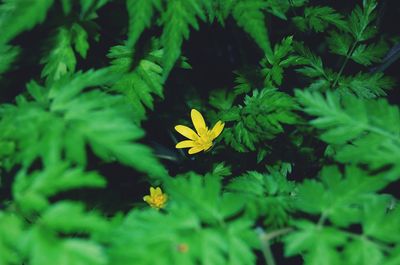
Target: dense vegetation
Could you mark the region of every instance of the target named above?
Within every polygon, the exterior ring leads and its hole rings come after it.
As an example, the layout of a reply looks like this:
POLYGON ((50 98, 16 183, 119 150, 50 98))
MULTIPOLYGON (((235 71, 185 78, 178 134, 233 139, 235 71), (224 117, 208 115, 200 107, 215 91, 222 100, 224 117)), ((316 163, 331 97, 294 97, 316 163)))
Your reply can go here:
POLYGON ((396 89, 400 35, 387 25, 396 25, 400 10, 394 1, 210 0, 2 0, 0 7, 0 265, 145 265, 162 264, 247 265, 256 264, 279 265, 288 264, 323 265, 400 265, 400 211, 397 194, 400 176, 400 114, 396 89), (185 140, 180 133, 189 138, 177 147, 201 146, 190 151, 175 148, 177 142, 185 140), (194 132, 176 124, 196 128, 194 132))

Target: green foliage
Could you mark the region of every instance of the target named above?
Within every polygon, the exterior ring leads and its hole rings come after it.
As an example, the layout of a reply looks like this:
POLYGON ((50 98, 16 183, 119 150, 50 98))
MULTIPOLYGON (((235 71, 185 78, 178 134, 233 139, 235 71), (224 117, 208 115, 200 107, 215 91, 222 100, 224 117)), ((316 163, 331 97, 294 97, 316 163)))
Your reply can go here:
POLYGON ((184 40, 189 38, 190 30, 190 26, 197 30, 200 28, 197 19, 197 17, 204 21, 206 20, 206 15, 203 7, 203 3, 208 1, 190 0, 170 0, 168 4, 167 8, 161 19, 164 26, 163 32, 161 38, 161 42, 164 49, 163 58, 165 72, 163 76, 165 78, 168 74, 181 54, 181 47, 184 40))
POLYGON ((292 210, 293 198, 292 193, 293 194, 295 187, 294 183, 287 180, 287 175, 291 170, 290 164, 283 164, 280 166, 272 167, 268 168, 268 173, 261 174, 261 173, 254 171, 248 172, 241 176, 234 178, 227 186, 227 190, 232 192, 234 194, 239 194, 246 197, 246 213, 252 218, 258 218, 262 217, 266 226, 272 228, 282 227, 282 226, 286 225, 289 218, 289 214, 292 210))
POLYGON ((8 70, 18 55, 19 54, 19 50, 18 47, 15 47, 7 45, 1 45, 0 43, 0 61, 2 62, 0 66, 0 76, 8 70))
POLYGON ((241 1, 236 1, 236 5, 232 9, 232 14, 239 26, 243 28, 257 43, 267 56, 268 57, 272 55, 272 50, 270 46, 267 29, 265 23, 265 17, 262 11, 263 8, 266 8, 267 4, 263 1, 257 0, 239 0, 241 1))
POLYGON ((16 250, 18 245, 18 241, 23 234, 22 227, 22 222, 16 215, 0 211, 0 229, 1 233, 0 242, 0 251, 2 254, 0 257, 0 264, 16 264, 21 263, 21 258, 16 250))
POLYGON ((282 40, 281 44, 275 45, 274 50, 274 54, 269 58, 264 58, 261 62, 262 69, 262 73, 264 77, 264 85, 267 87, 271 87, 278 86, 282 85, 283 75, 283 70, 288 67, 296 63, 297 57, 291 56, 292 48, 292 42, 293 38, 291 36, 282 40))
POLYGON ((129 47, 134 46, 139 37, 145 29, 151 26, 151 20, 153 16, 154 10, 156 7, 159 11, 161 8, 161 0, 128 0, 126 3, 130 21, 129 25, 128 42, 127 42, 129 47))
POLYGON ((300 30, 304 31, 309 30, 313 30, 317 32, 323 32, 329 25, 333 25, 339 28, 344 28, 347 26, 343 20, 343 16, 339 14, 332 8, 328 6, 315 6, 313 7, 306 7, 304 10, 304 17, 300 16, 297 16, 293 18, 294 23, 300 30))
POLYGON ((163 68, 156 62, 162 57, 163 51, 161 50, 156 50, 150 53, 148 58, 141 60, 135 69, 131 71, 133 52, 126 46, 115 46, 110 49, 109 58, 113 59, 112 64, 113 65, 111 69, 113 72, 123 74, 123 75, 118 81, 113 84, 112 89, 124 94, 129 102, 135 110, 135 120, 138 122, 145 118, 145 106, 153 110, 153 98, 151 94, 153 93, 161 97, 163 96, 163 82, 162 78, 163 68))
POLYGON ((42 211, 50 206, 49 198, 60 192, 76 188, 93 187, 93 188, 106 186, 105 180, 99 175, 93 172, 84 172, 82 168, 69 168, 69 164, 60 162, 46 168, 42 171, 27 174, 26 170, 22 170, 17 173, 13 188, 13 196, 18 208, 24 213, 29 214, 42 211))
POLYGON ((19 151, 15 155, 14 163, 21 163, 27 168, 35 159, 40 158, 46 166, 61 160, 64 155, 69 160, 80 165, 86 165, 87 161, 86 154, 86 145, 90 145, 95 154, 107 161, 116 160, 155 176, 165 175, 164 170, 155 159, 149 148, 141 144, 131 142, 143 137, 143 131, 132 122, 133 111, 124 103, 124 99, 120 96, 107 94, 98 90, 84 92, 85 88, 105 85, 114 80, 116 76, 112 75, 108 69, 89 71, 85 73, 78 73, 71 77, 61 79, 50 87, 45 88, 32 81, 28 86, 28 90, 33 100, 22 97, 18 98, 17 105, 6 106, 3 110, 3 116, 0 126, 4 132, 2 138, 15 143, 19 151), (141 157, 140 162, 135 158, 135 154, 141 157), (154 166, 148 168, 149 163, 154 166), (24 131, 17 129, 23 127, 24 131))
POLYGON ((276 135, 283 132, 283 124, 295 124, 297 120, 297 116, 293 111, 296 107, 295 101, 289 95, 271 88, 266 88, 260 91, 254 90, 251 96, 247 95, 244 100, 244 104, 235 107, 222 113, 221 116, 225 121, 234 122, 233 126, 225 129, 224 135, 224 139, 226 143, 239 152, 255 151, 260 144, 266 144, 266 141, 275 138, 276 135))
MULTIPOLYGON (((0 265, 88 265, 166 264, 231 265, 275 264, 274 255, 285 263, 287 257, 300 256, 297 264, 400 265, 400 209, 396 192, 400 174, 400 112, 394 92, 395 80, 380 69, 391 67, 397 57, 398 41, 386 27, 391 16, 381 19, 391 4, 371 0, 313 5, 313 1, 297 0, 75 0, 5 0, 0 3, 0 99, 0 265), (214 139, 211 149, 188 157, 176 151, 174 126, 180 123, 179 118, 187 117, 191 107, 202 111, 210 133, 217 120, 225 123, 222 133, 214 139), (228 40, 220 43, 214 33, 228 40), (190 38, 194 30, 199 31, 194 39, 190 38), (193 68, 187 63, 193 58, 193 68)), ((198 116, 194 125, 198 134, 203 135, 198 116)))
POLYGON ((382 264, 385 254, 395 253, 389 244, 398 244, 398 237, 392 236, 399 232, 400 226, 392 220, 400 218, 398 209, 389 209, 390 196, 373 194, 378 190, 382 189, 386 183, 382 178, 367 175, 362 171, 354 167, 347 167, 344 176, 334 167, 325 167, 321 173, 320 180, 306 180, 299 186, 297 206, 300 210, 309 214, 321 216, 316 224, 307 220, 297 220, 292 224, 296 227, 296 231, 284 237, 284 242, 286 246, 285 255, 290 256, 302 253, 305 264, 337 264, 341 260, 345 260, 350 264, 382 264), (358 224, 363 229, 358 233, 351 230, 350 225, 358 224), (337 248, 343 248, 340 253, 337 248))
POLYGON ((42 0, 38 1, 32 0, 6 0, 1 4, 0 9, 0 28, 2 28, 2 33, 0 39, 0 44, 6 44, 20 33, 26 30, 32 29, 36 24, 43 22, 46 16, 48 9, 53 5, 53 0, 42 0))
POLYGON ((374 63, 379 63, 388 50, 387 44, 382 38, 379 42, 373 43, 364 43, 376 35, 376 27, 372 24, 376 15, 376 1, 363 1, 363 8, 357 6, 346 20, 329 7, 314 7, 310 9, 305 9, 306 18, 298 18, 295 20, 299 27, 305 29, 308 27, 313 28, 318 32, 325 30, 329 23, 336 25, 337 29, 330 31, 326 39, 328 45, 331 52, 345 57, 341 67, 337 73, 330 69, 325 68, 321 58, 313 53, 301 44, 296 43, 295 48, 298 54, 298 58, 294 61, 300 65, 305 65, 300 68, 297 71, 315 80, 309 85, 310 90, 325 91, 331 88, 335 88, 346 94, 353 93, 360 97, 368 98, 372 98, 385 95, 385 91, 393 86, 393 82, 379 73, 373 75, 360 73, 354 76, 343 77, 343 71, 349 59, 364 66, 369 66, 374 63))
POLYGON ((246 218, 235 218, 235 215, 241 211, 243 204, 240 196, 222 192, 220 178, 214 174, 203 176, 192 173, 170 179, 166 183, 166 190, 170 197, 170 203, 167 207, 167 213, 152 211, 141 211, 135 210, 131 211, 112 235, 111 257, 116 260, 113 264, 195 264, 199 263, 204 264, 254 264, 255 257, 251 250, 258 245, 257 236, 251 227, 252 223, 246 218), (148 255, 150 250, 154 255, 148 255))
POLYGON ((41 63, 46 65, 44 66, 41 77, 46 77, 48 82, 53 82, 59 79, 63 76, 74 72, 76 66, 77 60, 75 55, 74 50, 81 55, 85 59, 89 45, 87 39, 87 34, 85 30, 78 24, 74 24, 70 29, 63 27, 59 29, 53 41, 53 45, 51 52, 47 56, 42 59, 41 63))
MULTIPOLYGON (((113 73, 123 75, 110 87, 114 90, 126 96, 126 98, 135 110, 134 120, 138 123, 145 118, 146 111, 145 107, 152 109, 154 105, 153 100, 153 94, 163 98, 163 86, 164 82, 162 77, 164 70, 162 66, 160 65, 163 57, 164 51, 163 49, 156 49, 150 52, 146 58, 141 59, 137 66, 132 71, 133 61, 133 53, 128 46, 119 45, 111 47, 108 57, 112 59, 111 64, 111 70, 113 73)), ((181 68, 190 68, 190 66, 183 58, 180 63, 181 68)))
MULTIPOLYGON (((395 166, 395 172, 399 172, 398 163, 400 156, 400 112, 398 107, 389 105, 386 100, 382 99, 374 101, 361 100, 349 95, 340 100, 338 96, 328 92, 325 99, 321 94, 302 91, 296 91, 296 95, 300 102, 305 106, 304 111, 311 115, 317 116, 317 118, 311 121, 312 125, 323 131, 320 138, 330 144, 335 151, 334 156, 338 161, 346 163, 364 164, 373 169, 377 169, 385 165, 390 165, 395 166)), ((395 173, 393 177, 399 178, 395 173)))
POLYGON ((85 212, 83 205, 71 202, 61 202, 54 205, 49 209, 43 213, 42 217, 30 228, 29 235, 22 250, 32 265, 37 265, 41 264, 45 265, 56 264, 81 264, 100 265, 107 264, 107 257, 104 252, 103 246, 93 239, 107 230, 108 224, 98 213, 92 212, 85 212), (79 238, 74 236, 73 233, 84 233, 89 236, 86 238, 79 238), (66 234, 70 236, 59 237, 60 233, 66 234), (69 217, 67 220, 65 216, 69 217))

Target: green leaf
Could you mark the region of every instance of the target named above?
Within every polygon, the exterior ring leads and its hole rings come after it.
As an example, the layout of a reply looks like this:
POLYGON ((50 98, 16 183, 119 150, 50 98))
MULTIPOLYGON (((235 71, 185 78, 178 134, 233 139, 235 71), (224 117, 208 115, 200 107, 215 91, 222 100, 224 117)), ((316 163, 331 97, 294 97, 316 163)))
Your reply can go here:
POLYGON ((126 46, 113 46, 110 50, 108 57, 112 59, 111 71, 122 75, 123 76, 112 85, 112 89, 117 91, 126 95, 128 101, 136 111, 135 116, 137 123, 145 118, 146 111, 145 107, 153 109, 153 93, 163 98, 163 78, 162 80, 163 68, 158 64, 163 56, 163 50, 155 50, 149 54, 146 58, 142 59, 134 70, 130 71, 131 69, 133 54, 130 48, 126 46))
POLYGON ((234 83, 235 81, 234 94, 237 95, 246 94, 252 91, 252 85, 248 77, 241 73, 236 71, 235 73, 234 71, 235 77, 234 83))
POLYGON ((341 78, 338 83, 338 91, 345 96, 351 93, 356 95, 360 98, 370 99, 386 95, 386 90, 392 89, 395 85, 395 84, 392 78, 386 76, 382 73, 373 73, 375 74, 367 73, 363 73, 361 72, 354 76, 350 76, 341 78))
POLYGON ((294 223, 298 230, 294 231, 283 238, 285 246, 285 256, 292 256, 298 254, 305 253, 306 264, 314 265, 321 264, 338 264, 340 256, 336 249, 336 247, 341 245, 346 242, 347 236, 339 230, 328 227, 320 227, 310 222, 303 220, 301 220, 294 223))
MULTIPOLYGON (((94 172, 84 172, 82 168, 73 168, 67 163, 58 163, 46 168, 42 171, 38 171, 28 174, 25 169, 18 172, 13 186, 13 196, 21 210, 29 214, 36 211, 41 211, 45 209, 50 205, 49 198, 60 192, 78 188, 94 188, 105 187, 106 183, 103 177, 94 172)), ((65 220, 69 222, 71 220, 65 220)))
POLYGON ((301 68, 297 69, 296 70, 296 71, 308 77, 314 78, 315 77, 323 77, 327 80, 327 75, 324 68, 321 58, 313 53, 306 47, 303 44, 299 43, 293 43, 293 46, 298 54, 295 58, 295 63, 299 65, 307 65, 301 68))
POLYGON ((53 4, 53 0, 42 0, 38 1, 34 0, 6 0, 1 3, 0 9, 0 28, 2 29, 2 33, 0 37, 0 43, 5 44, 7 43, 19 34, 24 31, 32 29, 36 25, 44 21, 48 10, 53 4))
POLYGON ((301 104, 305 106, 304 112, 318 117, 310 122, 315 127, 324 131, 321 137, 322 140, 334 145, 337 152, 335 156, 339 161, 346 163, 363 163, 372 168, 378 168, 384 165, 392 165, 397 167, 400 160, 400 125, 398 121, 400 120, 400 113, 399 108, 389 105, 386 100, 360 100, 350 95, 343 97, 341 103, 337 94, 327 93, 325 99, 321 94, 317 93, 304 92, 297 90, 296 95, 301 104))
MULTIPOLYGON (((151 209, 142 211, 136 210, 129 213, 121 225, 112 233, 111 238, 110 256, 113 264, 120 265, 137 263, 144 264, 180 264, 184 265, 207 264, 225 265, 229 263, 250 265, 255 263, 254 248, 258 247, 257 236, 252 227, 252 223, 244 219, 231 220, 213 224, 202 225, 199 216, 205 209, 188 208, 189 204, 184 201, 175 206, 171 205, 166 214, 151 209), (150 250, 154 255, 148 255, 150 250), (137 246, 132 249, 132 245, 137 246)), ((191 188, 188 192, 194 191, 191 188)))
POLYGON ((341 226, 347 226, 353 223, 360 222, 362 218, 361 206, 364 198, 368 195, 383 188, 387 185, 387 181, 381 178, 368 176, 362 171, 354 167, 347 167, 343 178, 336 168, 325 167, 321 174, 322 182, 311 180, 306 180, 298 187, 298 198, 296 202, 296 207, 305 212, 316 215, 320 213, 323 218, 328 218, 334 225, 341 226))
POLYGON ((74 44, 74 49, 79 53, 82 58, 86 58, 87 52, 89 48, 88 37, 88 35, 86 31, 83 27, 76 23, 74 23, 71 28, 71 31, 72 41, 74 44))
POLYGON ((0 210, 0 254, 1 252, 0 259, 0 264, 4 265, 13 264, 21 264, 22 261, 20 253, 18 253, 18 248, 19 240, 21 240, 24 234, 22 228, 23 222, 19 217, 14 214, 7 213, 0 210))
POLYGON ((181 48, 183 41, 189 38, 190 32, 190 26, 197 30, 200 28, 197 19, 197 17, 204 21, 207 19, 203 7, 203 1, 197 0, 172 0, 168 2, 166 11, 162 14, 161 21, 164 27, 161 37, 161 42, 164 49, 163 58, 164 73, 163 74, 163 80, 165 80, 177 60, 181 54, 181 48))
POLYGON ((67 28, 61 27, 53 41, 54 45, 50 53, 41 60, 41 63, 45 65, 42 71, 41 77, 47 77, 48 82, 52 82, 59 79, 66 74, 71 73, 75 71, 76 63, 76 58, 74 52, 72 48, 72 42, 70 32, 67 28))
POLYGON ((388 50, 389 49, 387 43, 383 41, 377 42, 379 43, 369 45, 363 44, 360 45, 355 49, 350 58, 356 62, 365 66, 368 66, 374 63, 379 63, 388 50))
POLYGON ((349 265, 356 265, 363 264, 378 265, 382 264, 383 258, 384 260, 384 255, 378 245, 374 243, 367 239, 357 238, 351 242, 346 245, 345 253, 344 254, 346 261, 349 265))
POLYGON ((377 30, 369 24, 375 19, 376 15, 375 10, 377 6, 376 0, 364 0, 363 3, 363 7, 361 8, 358 6, 353 10, 349 18, 348 25, 348 30, 353 36, 356 41, 364 41, 374 36, 377 30))
POLYGON ((283 69, 291 66, 295 62, 297 58, 289 55, 293 51, 292 44, 292 35, 283 39, 280 44, 276 44, 274 48, 274 55, 270 58, 264 58, 261 62, 262 69, 261 71, 264 77, 264 85, 267 87, 275 87, 275 83, 278 87, 282 84, 283 74, 283 69))
POLYGON ((86 58, 87 52, 89 48, 88 35, 84 28, 75 22, 70 28, 62 27, 59 28, 56 35, 50 41, 52 47, 49 53, 42 58, 41 63, 45 65, 41 73, 41 77, 46 77, 46 81, 50 83, 60 79, 62 76, 74 73, 77 61, 74 50, 81 55, 82 58, 86 58))
POLYGON ((10 106, 5 114, 0 127, 13 128, 9 133, 8 137, 15 140, 20 148, 14 161, 28 167, 35 159, 41 158, 45 165, 50 165, 60 160, 64 154, 68 160, 83 166, 86 165, 86 145, 90 146, 96 155, 106 161, 112 161, 117 160, 140 171, 145 172, 153 176, 165 176, 166 172, 153 155, 150 148, 135 142, 143 136, 144 132, 132 121, 135 114, 122 96, 113 95, 94 89, 87 92, 82 91, 88 88, 106 85, 115 80, 117 76, 111 73, 109 68, 96 71, 75 74, 72 78, 64 77, 53 84, 50 88, 48 94, 48 105, 41 105, 34 101, 26 101, 22 97, 17 106, 10 106), (26 130, 14 130, 22 127, 26 130))
POLYGON ((131 48, 133 47, 139 38, 143 31, 151 26, 151 20, 154 14, 155 9, 161 10, 161 0, 127 0, 126 4, 129 16, 129 28, 127 46, 131 48))
POLYGON ((268 34, 267 28, 265 24, 265 17, 262 11, 266 6, 266 2, 259 0, 241 0, 236 2, 236 5, 233 7, 232 14, 239 26, 243 28, 255 41, 263 51, 269 59, 273 54, 269 39, 268 34))
POLYGON ((220 110, 229 110, 233 105, 234 101, 237 95, 226 90, 213 90, 210 94, 209 100, 209 104, 214 107, 220 110))
MULTIPOLYGON (((224 130, 224 139, 226 143, 239 152, 245 152, 249 150, 255 151, 257 145, 261 142, 275 138, 275 136, 283 132, 283 124, 295 124, 297 121, 297 117, 292 110, 297 106, 290 96, 275 89, 266 88, 260 91, 254 90, 252 96, 245 96, 244 105, 239 107, 240 114, 233 116, 237 120, 233 126, 224 130)), ((233 108, 232 112, 236 110, 233 108)))
POLYGON ((278 171, 279 167, 277 168, 271 168, 268 173, 263 174, 253 171, 248 172, 231 180, 226 188, 228 191, 232 192, 235 197, 237 193, 246 199, 246 209, 247 215, 254 219, 261 217, 264 219, 264 223, 270 228, 284 226, 289 221, 289 215, 292 210, 293 198, 291 195, 295 188, 294 183, 287 180, 286 175, 278 171))
POLYGON ((99 213, 93 211, 91 212, 85 212, 84 205, 72 202, 59 202, 48 209, 42 216, 40 221, 40 225, 44 226, 48 229, 59 232, 66 233, 73 233, 77 231, 90 234, 103 233, 107 231, 109 225, 107 221, 101 217, 99 213), (68 216, 68 218, 64 217, 68 216))
POLYGON ((20 52, 20 50, 18 47, 14 46, 4 45, 0 44, 0 62, 1 60, 0 69, 0 78, 3 73, 5 73, 10 68, 12 64, 16 59, 20 52))
POLYGON ((106 3, 110 1, 111 0, 80 0, 81 9, 81 13, 80 16, 85 19, 92 19, 97 17, 96 11, 106 4, 106 3))
POLYGON ((389 257, 388 257, 384 263, 381 264, 385 265, 395 265, 399 263, 400 261, 400 247, 397 246, 392 252, 389 257))
POLYGON ((268 0, 267 2, 266 0, 267 7, 266 5, 266 10, 276 16, 282 19, 286 20, 287 18, 285 14, 289 9, 291 5, 291 1, 278 1, 268 0))
POLYGON ((316 32, 323 32, 329 25, 333 25, 340 29, 346 28, 346 23, 343 19, 343 16, 338 13, 332 8, 328 6, 316 6, 312 7, 306 7, 304 11, 304 17, 295 17, 294 20, 295 24, 299 27, 300 30, 304 31, 309 30, 313 30, 316 32))
POLYGON ((353 42, 352 38, 349 34, 342 32, 340 33, 336 31, 331 31, 327 39, 330 51, 335 54, 338 54, 343 56, 347 56, 350 50, 351 46, 353 42))
MULTIPOLYGON (((167 191, 175 201, 179 202, 180 201, 185 204, 197 209, 200 218, 208 223, 216 223, 222 221, 226 216, 220 211, 223 206, 223 201, 220 196, 221 190, 221 183, 219 178, 213 175, 207 175, 203 178, 196 174, 190 173, 185 176, 178 177, 172 180, 167 183, 167 191)), ((236 208, 236 212, 240 210, 243 205, 238 204, 236 208)))
POLYGON ((37 265, 66 264, 77 264, 104 265, 108 263, 107 257, 104 248, 97 242, 91 239, 76 238, 69 236, 59 237, 56 233, 65 232, 72 233, 83 232, 93 236, 97 233, 99 228, 104 228, 107 224, 100 216, 93 213, 84 213, 82 205, 69 202, 62 202, 56 204, 47 211, 35 226, 31 229, 26 246, 30 264, 37 265), (67 216, 71 216, 74 218, 67 221, 65 218, 67 216))
POLYGON ((377 197, 377 196, 369 199, 368 203, 365 203, 364 208, 363 229, 363 234, 371 238, 377 239, 382 242, 398 244, 400 240, 397 235, 399 234, 400 230, 400 225, 398 221, 400 217, 400 209, 398 206, 393 209, 388 209, 389 203, 386 197, 377 197))

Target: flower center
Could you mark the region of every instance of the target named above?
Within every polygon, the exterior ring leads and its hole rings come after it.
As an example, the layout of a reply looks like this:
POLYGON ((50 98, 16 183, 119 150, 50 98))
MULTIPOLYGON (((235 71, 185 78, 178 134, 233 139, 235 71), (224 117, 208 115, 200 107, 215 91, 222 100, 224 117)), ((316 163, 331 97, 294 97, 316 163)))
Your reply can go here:
POLYGON ((152 197, 152 204, 157 207, 160 208, 162 207, 166 200, 165 201, 165 196, 161 194, 162 195, 157 195, 152 197))

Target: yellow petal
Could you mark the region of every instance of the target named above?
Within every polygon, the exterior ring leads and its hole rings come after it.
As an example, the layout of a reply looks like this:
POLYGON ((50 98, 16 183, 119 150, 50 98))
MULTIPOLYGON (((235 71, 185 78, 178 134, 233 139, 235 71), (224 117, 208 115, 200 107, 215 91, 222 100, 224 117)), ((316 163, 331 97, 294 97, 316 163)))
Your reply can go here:
POLYGON ((186 126, 182 125, 177 125, 176 127, 175 125, 175 130, 182 135, 188 138, 189 139, 194 140, 198 139, 198 135, 190 128, 186 126))
POLYGON ((143 200, 148 203, 152 202, 151 201, 151 197, 148 195, 147 195, 143 197, 143 200))
POLYGON ((204 119, 200 112, 195 109, 192 109, 191 112, 191 118, 194 126, 198 134, 206 129, 207 129, 204 119))
POLYGON ((191 140, 186 140, 184 141, 180 141, 182 142, 177 143, 175 147, 178 148, 186 148, 193 147, 195 146, 195 142, 191 140))
POLYGON ((162 191, 160 187, 157 187, 154 192, 154 196, 162 195, 162 191))
POLYGON ((150 196, 153 197, 156 195, 156 189, 152 187, 150 187, 150 196))
POLYGON ((224 126, 224 123, 220 121, 218 121, 214 126, 211 131, 211 136, 212 140, 216 138, 220 135, 223 130, 224 126))
POLYGON ((199 146, 195 146, 197 147, 193 147, 189 149, 188 154, 194 154, 202 151, 203 149, 203 147, 199 146))

